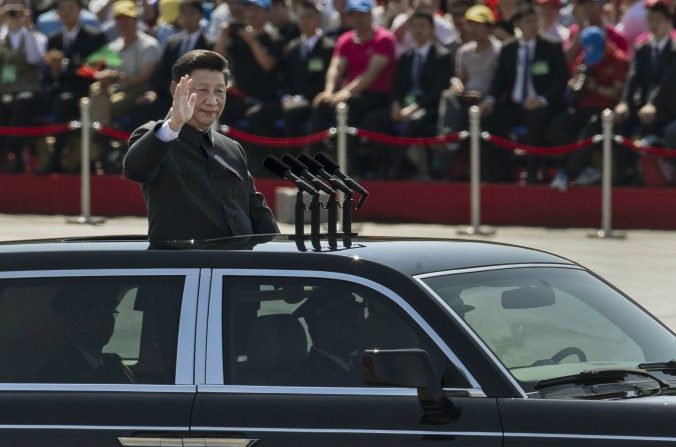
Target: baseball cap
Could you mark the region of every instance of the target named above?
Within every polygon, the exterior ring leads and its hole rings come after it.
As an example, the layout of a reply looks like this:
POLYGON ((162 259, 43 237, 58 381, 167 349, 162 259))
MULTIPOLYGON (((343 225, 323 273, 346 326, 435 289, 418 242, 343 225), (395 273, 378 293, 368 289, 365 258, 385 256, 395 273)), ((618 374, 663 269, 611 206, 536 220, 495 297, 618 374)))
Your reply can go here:
POLYGON ((180 13, 180 0, 159 0, 158 5, 159 14, 159 18, 158 18, 161 23, 171 23, 175 22, 178 18, 180 13))
POLYGON ((348 0, 346 11, 349 12, 357 12, 366 13, 370 12, 373 8, 373 4, 372 0, 348 0))
POLYGON ((492 11, 486 6, 482 5, 475 5, 468 9, 465 14, 464 19, 470 21, 479 23, 490 24, 495 24, 495 18, 492 11))
POLYGON ((247 4, 253 4, 258 6, 261 8, 265 9, 269 9, 273 6, 271 0, 247 0, 247 4))
POLYGON ((120 16, 134 17, 138 17, 138 10, 135 2, 131 0, 117 0, 113 6, 113 14, 115 17, 120 16))
POLYGON ((551 5, 555 7, 556 8, 560 8, 561 6, 561 1, 559 0, 535 0, 534 2, 535 4, 540 6, 551 5))
POLYGON ((584 28, 580 35, 580 41, 584 55, 585 63, 589 65, 597 65, 603 58, 605 47, 605 37, 603 32, 599 27, 593 26, 584 28))

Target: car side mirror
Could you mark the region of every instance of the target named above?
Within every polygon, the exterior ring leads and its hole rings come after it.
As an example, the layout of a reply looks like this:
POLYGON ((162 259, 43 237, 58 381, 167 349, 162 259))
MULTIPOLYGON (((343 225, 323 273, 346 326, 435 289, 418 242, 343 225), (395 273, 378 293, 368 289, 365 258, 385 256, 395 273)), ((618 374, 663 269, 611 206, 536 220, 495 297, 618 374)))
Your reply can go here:
POLYGON ((556 303, 556 298, 552 287, 545 285, 539 285, 535 286, 528 286, 504 291, 501 296, 501 304, 504 309, 530 309, 551 306, 556 303))
POLYGON ((424 350, 415 348, 409 349, 379 350, 365 350, 363 356, 363 377, 366 384, 373 385, 416 388, 419 400, 427 417, 432 422, 446 422, 452 418, 455 412, 453 404, 446 396, 437 377, 428 353, 424 350))

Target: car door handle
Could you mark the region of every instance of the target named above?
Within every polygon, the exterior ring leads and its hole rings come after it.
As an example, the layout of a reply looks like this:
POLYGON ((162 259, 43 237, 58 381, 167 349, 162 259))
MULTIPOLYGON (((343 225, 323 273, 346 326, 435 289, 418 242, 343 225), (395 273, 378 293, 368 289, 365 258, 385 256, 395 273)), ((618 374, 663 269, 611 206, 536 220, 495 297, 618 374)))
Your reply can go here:
POLYGON ((118 442, 125 447, 251 447, 259 440, 255 439, 229 438, 171 438, 149 437, 118 437, 118 442))

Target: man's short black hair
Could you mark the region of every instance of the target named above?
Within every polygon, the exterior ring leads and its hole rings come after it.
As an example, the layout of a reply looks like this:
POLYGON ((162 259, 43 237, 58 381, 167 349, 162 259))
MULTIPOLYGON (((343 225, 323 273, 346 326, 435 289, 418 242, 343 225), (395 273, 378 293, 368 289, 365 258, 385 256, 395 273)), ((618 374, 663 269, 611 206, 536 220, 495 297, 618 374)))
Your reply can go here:
POLYGON ((522 3, 518 8, 516 13, 513 17, 512 21, 515 22, 532 15, 536 15, 536 11, 531 3, 522 3))
POLYGON ((201 0, 180 0, 179 4, 180 6, 181 7, 186 6, 194 9, 200 13, 200 14, 204 14, 204 9, 201 0))
POLYGON ((428 21, 430 25, 434 27, 434 18, 432 14, 426 11, 425 11, 420 10, 416 11, 412 14, 411 19, 419 18, 424 19, 428 21))
POLYGON ((222 56, 215 52, 207 50, 194 50, 186 53, 178 59, 172 68, 172 80, 177 83, 185 75, 189 75, 194 71, 200 69, 222 72, 224 76, 227 85, 230 75, 228 67, 228 61, 222 56))
POLYGON ((660 13, 666 17, 667 19, 671 19, 672 17, 672 13, 668 5, 664 3, 660 2, 657 2, 653 5, 648 5, 646 6, 646 10, 651 11, 656 13, 660 13))

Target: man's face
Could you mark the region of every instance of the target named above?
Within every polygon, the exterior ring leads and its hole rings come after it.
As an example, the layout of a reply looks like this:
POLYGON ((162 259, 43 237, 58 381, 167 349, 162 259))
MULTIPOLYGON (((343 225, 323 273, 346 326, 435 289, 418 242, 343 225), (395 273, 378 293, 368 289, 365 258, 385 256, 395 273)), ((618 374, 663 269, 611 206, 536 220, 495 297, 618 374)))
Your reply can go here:
POLYGON ((70 29, 76 26, 79 20, 80 8, 79 3, 74 0, 59 0, 56 7, 56 12, 60 20, 66 27, 70 29))
POLYGON ((353 28, 359 32, 366 32, 371 29, 372 25, 372 18, 371 13, 353 11, 348 14, 353 28))
POLYGON ((488 25, 470 20, 465 20, 465 30, 466 36, 469 41, 473 41, 482 40, 488 37, 490 33, 490 29, 488 25))
POLYGON ((115 17, 115 27, 119 34, 124 37, 135 35, 136 31, 136 20, 135 18, 123 15, 119 15, 115 17))
POLYGON ((529 40, 535 38, 538 33, 538 20, 536 14, 528 14, 514 23, 521 31, 525 40, 529 40))
POLYGON ((646 10, 648 27, 649 31, 654 35, 662 37, 669 31, 670 25, 669 19, 661 13, 656 11, 646 10))
MULTIPOLYGON (((203 69, 194 70, 190 75, 192 81, 191 93, 196 93, 196 101, 192 118, 187 122, 197 129, 204 130, 211 126, 218 118, 223 111, 226 99, 226 85, 224 76, 221 72, 203 69)), ((172 93, 175 88, 173 84, 172 93)))
POLYGON ((190 34, 196 32, 199 28, 202 15, 198 10, 192 7, 187 5, 183 5, 180 9, 179 22, 180 26, 190 34))
POLYGON ((306 35, 312 35, 321 25, 321 17, 317 12, 313 10, 308 8, 302 10, 299 16, 298 23, 299 30, 306 35))
POLYGON ((247 7, 247 23, 255 28, 259 28, 264 26, 264 24, 268 21, 269 17, 269 12, 268 10, 250 2, 247 7))
POLYGON ((432 40, 434 36, 434 28, 432 24, 425 18, 421 17, 414 17, 411 22, 411 26, 410 28, 411 34, 417 46, 421 47, 432 40))

